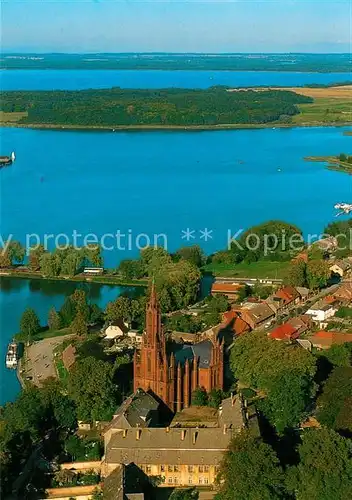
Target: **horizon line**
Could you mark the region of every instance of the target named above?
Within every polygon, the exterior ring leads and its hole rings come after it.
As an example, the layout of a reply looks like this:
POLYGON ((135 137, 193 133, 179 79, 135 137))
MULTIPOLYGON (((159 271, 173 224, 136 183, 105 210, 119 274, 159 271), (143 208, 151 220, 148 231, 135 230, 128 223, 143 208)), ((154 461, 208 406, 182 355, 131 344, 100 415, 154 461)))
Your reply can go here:
POLYGON ((145 55, 350 55, 352 60, 351 52, 297 52, 293 51, 283 52, 261 52, 257 51, 243 52, 213 52, 207 51, 203 52, 191 51, 192 52, 148 51, 135 51, 113 52, 101 51, 103 52, 93 51, 74 52, 46 51, 29 51, 23 50, 19 51, 7 50, 2 50, 0 56, 6 55, 19 54, 17 55, 25 54, 58 55, 83 55, 87 54, 94 55, 103 55, 107 54, 112 55, 134 55, 138 54, 145 55))

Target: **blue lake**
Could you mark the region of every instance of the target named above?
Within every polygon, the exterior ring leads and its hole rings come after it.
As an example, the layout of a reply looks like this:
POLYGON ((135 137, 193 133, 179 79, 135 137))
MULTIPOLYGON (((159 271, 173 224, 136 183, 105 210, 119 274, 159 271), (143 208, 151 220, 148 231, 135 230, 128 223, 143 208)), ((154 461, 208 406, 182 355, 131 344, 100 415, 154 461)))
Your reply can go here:
MULTIPOLYGON (((105 245, 112 248, 104 253, 106 267, 115 267, 121 259, 135 257, 139 247, 155 239, 172 251, 185 244, 184 230, 194 231, 189 243, 201 245, 207 254, 227 246, 228 235, 266 220, 277 218, 297 224, 306 233, 320 233, 335 216, 334 204, 341 201, 352 202, 352 176, 328 170, 320 163, 304 162, 303 156, 351 153, 351 138, 342 134, 347 128, 321 128, 302 128, 191 132, 187 131, 157 132, 91 132, 36 130, 9 128, 1 130, 1 155, 16 151, 16 163, 0 172, 1 206, 1 234, 5 239, 9 234, 25 243, 26 237, 33 243, 38 237, 42 243, 46 234, 48 246, 52 247, 55 236, 60 244, 73 239, 76 230, 76 244, 83 244, 83 237, 93 233, 100 239, 105 235, 105 245), (201 232, 207 229, 211 237, 205 242, 201 232)), ((134 87, 183 86, 206 86, 222 83, 234 85, 284 84, 289 85, 345 80, 347 75, 292 73, 242 73, 216 72, 216 78, 234 78, 230 81, 209 80, 205 72, 172 72, 60 71, 1 71, 1 84, 6 88, 80 88, 117 85, 134 87)), ((59 307, 67 294, 72 293, 72 286, 68 284, 20 281, 2 278, 0 293, 0 332, 1 402, 13 399, 19 390, 15 374, 3 368, 7 344, 18 329, 20 317, 26 307, 35 307, 44 323, 51 306, 59 307)), ((100 286, 91 298, 102 305, 116 297, 121 289, 100 286)))
POLYGON ((310 73, 288 72, 204 71, 169 71, 147 70, 140 71, 136 70, 8 70, 0 72, 0 87, 4 90, 45 90, 62 89, 69 90, 93 88, 108 88, 116 86, 124 88, 164 88, 168 87, 191 88, 205 88, 216 85, 237 86, 256 86, 265 85, 288 86, 299 86, 312 83, 327 84, 346 81, 351 79, 349 73, 310 73))

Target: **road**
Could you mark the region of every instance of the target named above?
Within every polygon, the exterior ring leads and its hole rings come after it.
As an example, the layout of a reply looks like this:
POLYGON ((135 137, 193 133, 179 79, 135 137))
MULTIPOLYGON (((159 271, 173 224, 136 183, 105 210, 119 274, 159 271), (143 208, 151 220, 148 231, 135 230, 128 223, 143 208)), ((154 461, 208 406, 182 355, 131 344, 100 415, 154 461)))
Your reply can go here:
POLYGON ((72 335, 65 335, 46 339, 36 342, 26 348, 25 362, 23 366, 25 371, 21 374, 24 379, 27 377, 32 377, 31 382, 38 387, 46 378, 51 377, 57 378, 53 355, 53 350, 65 340, 72 337, 72 335))

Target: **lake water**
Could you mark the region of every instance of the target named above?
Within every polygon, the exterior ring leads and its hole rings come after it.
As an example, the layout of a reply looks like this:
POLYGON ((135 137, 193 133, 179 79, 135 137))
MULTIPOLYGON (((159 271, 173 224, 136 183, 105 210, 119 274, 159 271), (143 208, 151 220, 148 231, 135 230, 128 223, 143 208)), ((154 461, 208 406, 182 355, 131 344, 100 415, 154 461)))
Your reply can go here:
MULTIPOLYGON (((183 231, 190 231, 190 243, 201 245, 207 254, 227 246, 228 234, 275 217, 296 224, 306 233, 319 233, 335 217, 334 203, 341 201, 352 201, 351 176, 325 169, 323 164, 303 161, 303 156, 351 153, 351 137, 342 135, 347 128, 328 127, 221 131, 123 132, 92 132, 37 130, 8 128, 1 131, 1 155, 16 151, 16 163, 0 172, 1 206, 1 234, 5 239, 9 234, 23 242, 28 238, 32 244, 39 238, 42 243, 47 236, 48 247, 52 247, 54 238, 61 244, 68 238, 72 242, 76 231, 76 244, 82 244, 84 236, 94 232, 100 240, 105 234, 105 246, 113 247, 104 254, 106 267, 115 267, 121 259, 135 257, 138 253, 138 247, 150 242, 166 243, 170 251, 186 244, 183 231), (210 235, 205 242, 204 230, 210 235)), ((203 72, 168 72, 60 71, 1 71, 2 84, 6 88, 76 88, 118 85, 139 87, 162 86, 208 86, 208 76, 203 72), (122 83, 113 78, 126 78, 122 83)), ((6 346, 18 328, 20 317, 26 307, 35 307, 44 323, 51 306, 59 307, 67 294, 72 293, 72 284, 19 281, 2 278, 0 294, 0 335, 1 402, 15 398, 18 388, 15 374, 4 368, 6 346)), ((284 73, 240 73, 216 72, 220 77, 247 78, 246 83, 236 80, 226 83, 233 85, 267 84, 292 85, 314 82, 346 80, 346 75, 292 73, 286 77, 284 73)), ((103 305, 120 294, 120 288, 100 287, 96 301, 103 305)), ((221 83, 212 79, 210 85, 221 83)))
POLYGON ((216 85, 237 86, 256 86, 265 85, 288 86, 299 86, 312 83, 327 84, 346 81, 351 79, 349 73, 310 73, 288 72, 198 71, 117 70, 7 70, 0 72, 0 87, 4 90, 45 90, 62 89, 69 90, 93 88, 108 88, 118 86, 124 88, 164 88, 168 87, 191 88, 205 88, 216 85))
MULTIPOLYGON (((0 277, 0 330, 1 334, 0 349, 0 369, 1 375, 0 398, 0 404, 14 399, 20 387, 15 371, 6 369, 4 365, 6 353, 7 344, 11 339, 13 334, 19 331, 19 325, 21 314, 26 307, 31 307, 37 312, 42 324, 46 324, 49 309, 52 307, 60 308, 67 296, 73 293, 77 285, 73 283, 52 281, 17 279, 13 279, 5 277, 0 277)), ((120 287, 106 286, 102 286, 95 284, 79 284, 85 290, 90 301, 98 304, 104 308, 108 301, 113 300, 123 291, 129 291, 120 287)))

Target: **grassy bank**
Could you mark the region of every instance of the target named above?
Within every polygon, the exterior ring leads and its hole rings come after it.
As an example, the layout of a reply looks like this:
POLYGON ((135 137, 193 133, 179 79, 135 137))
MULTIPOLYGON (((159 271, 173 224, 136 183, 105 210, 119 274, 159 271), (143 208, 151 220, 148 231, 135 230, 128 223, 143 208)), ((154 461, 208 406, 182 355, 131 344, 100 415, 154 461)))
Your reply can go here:
POLYGON ((262 279, 266 278, 273 279, 283 279, 286 275, 290 263, 289 261, 285 262, 259 261, 257 262, 247 263, 243 262, 235 265, 233 264, 216 264, 212 263, 204 266, 203 271, 212 273, 216 276, 240 278, 255 278, 262 279))

